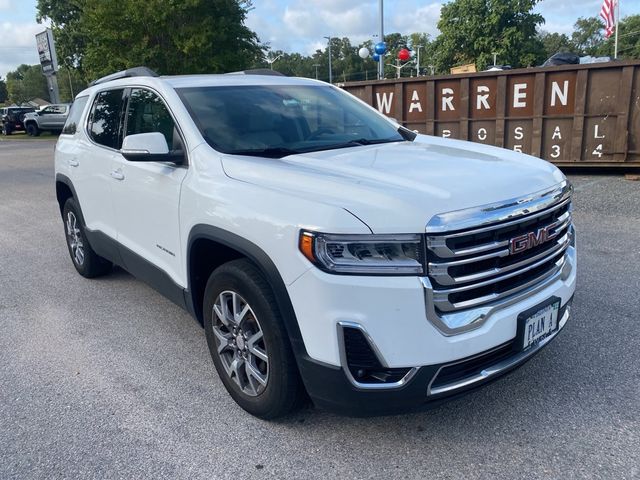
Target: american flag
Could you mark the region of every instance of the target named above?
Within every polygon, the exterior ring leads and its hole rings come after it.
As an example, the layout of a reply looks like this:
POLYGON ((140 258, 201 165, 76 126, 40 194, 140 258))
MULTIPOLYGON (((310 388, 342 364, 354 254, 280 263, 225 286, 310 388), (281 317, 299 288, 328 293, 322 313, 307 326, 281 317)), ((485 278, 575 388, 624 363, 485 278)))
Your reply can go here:
POLYGON ((605 26, 605 38, 609 38, 613 34, 615 30, 615 16, 614 9, 617 0, 603 0, 603 2, 600 13, 600 17, 604 20, 605 26))

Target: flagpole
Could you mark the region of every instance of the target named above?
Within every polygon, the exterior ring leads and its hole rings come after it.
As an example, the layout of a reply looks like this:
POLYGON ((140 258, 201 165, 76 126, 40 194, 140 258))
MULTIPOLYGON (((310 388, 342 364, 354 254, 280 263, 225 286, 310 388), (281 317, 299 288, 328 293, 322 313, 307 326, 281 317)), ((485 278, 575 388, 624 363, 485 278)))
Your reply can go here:
POLYGON ((618 38, 619 16, 619 6, 620 0, 617 0, 615 6, 616 4, 615 25, 615 31, 614 52, 614 59, 617 59, 618 55, 618 38))

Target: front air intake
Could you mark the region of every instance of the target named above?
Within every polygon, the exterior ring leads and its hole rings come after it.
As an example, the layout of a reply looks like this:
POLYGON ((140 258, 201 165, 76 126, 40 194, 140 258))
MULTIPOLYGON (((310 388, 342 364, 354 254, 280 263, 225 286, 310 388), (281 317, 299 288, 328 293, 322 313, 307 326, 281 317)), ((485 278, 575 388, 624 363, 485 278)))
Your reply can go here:
POLYGON ((408 368, 384 368, 361 329, 349 327, 343 327, 343 331, 344 345, 347 368, 356 382, 367 384, 380 384, 395 383, 400 381, 406 376, 410 369, 408 368))

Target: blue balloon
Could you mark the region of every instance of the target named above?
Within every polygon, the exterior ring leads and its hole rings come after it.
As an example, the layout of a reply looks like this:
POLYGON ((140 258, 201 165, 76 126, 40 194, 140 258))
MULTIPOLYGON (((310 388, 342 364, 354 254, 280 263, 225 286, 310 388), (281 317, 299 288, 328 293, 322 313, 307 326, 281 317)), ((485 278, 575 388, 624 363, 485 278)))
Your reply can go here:
POLYGON ((374 53, 372 56, 372 58, 374 61, 379 62, 381 58, 379 54, 378 53, 374 53))
POLYGON ((376 54, 382 55, 386 53, 387 49, 386 43, 384 42, 380 42, 375 45, 374 49, 376 54))

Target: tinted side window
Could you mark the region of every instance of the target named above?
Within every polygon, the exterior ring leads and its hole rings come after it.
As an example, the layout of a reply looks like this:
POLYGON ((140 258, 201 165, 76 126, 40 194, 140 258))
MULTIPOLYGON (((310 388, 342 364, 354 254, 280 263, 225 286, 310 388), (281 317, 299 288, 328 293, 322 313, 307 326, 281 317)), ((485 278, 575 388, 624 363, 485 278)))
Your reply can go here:
POLYGON ((62 134, 67 134, 72 135, 76 133, 79 122, 89 97, 88 96, 84 96, 76 99, 71 108, 69 115, 62 131, 62 134))
POLYGON ((115 149, 120 149, 119 128, 122 106, 122 101, 123 89, 118 89, 102 92, 97 95, 94 103, 89 121, 89 130, 91 138, 97 143, 115 149))
POLYGON ((177 137, 175 130, 175 124, 168 110, 159 96, 148 90, 136 88, 131 90, 128 107, 126 129, 126 135, 155 132, 160 132, 165 136, 169 150, 174 150, 174 135, 177 137))

